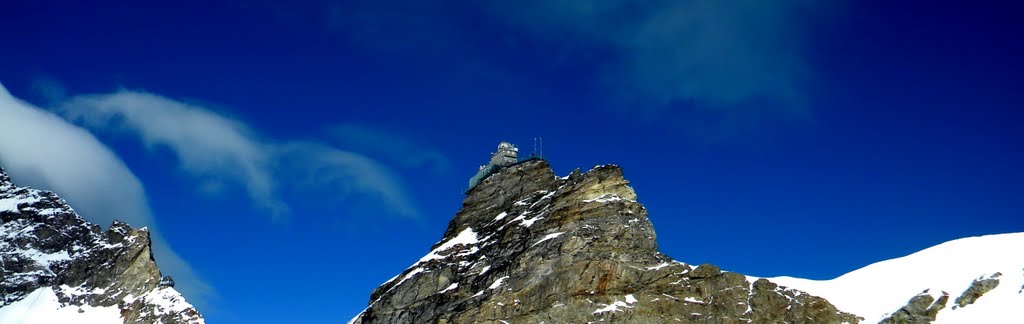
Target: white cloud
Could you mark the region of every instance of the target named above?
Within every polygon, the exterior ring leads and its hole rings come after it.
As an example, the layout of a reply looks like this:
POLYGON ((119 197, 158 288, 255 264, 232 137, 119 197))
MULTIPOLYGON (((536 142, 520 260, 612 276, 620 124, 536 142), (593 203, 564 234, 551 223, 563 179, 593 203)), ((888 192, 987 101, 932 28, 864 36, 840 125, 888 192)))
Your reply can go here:
POLYGON ((183 170, 205 179, 234 180, 244 185, 248 194, 255 205, 268 211, 275 216, 287 212, 287 206, 274 195, 275 185, 270 173, 271 158, 268 147, 256 138, 246 125, 197 106, 191 105, 148 93, 122 90, 112 94, 76 96, 65 103, 62 108, 66 116, 91 128, 122 131, 137 135, 148 148, 167 147, 176 155, 183 170))
POLYGON ((78 213, 91 222, 106 226, 116 219, 124 221, 135 227, 148 226, 152 231, 155 257, 162 271, 175 277, 179 289, 193 302, 201 304, 203 299, 213 292, 209 285, 203 282, 187 263, 176 254, 160 234, 150 210, 143 186, 139 180, 114 153, 86 130, 68 123, 59 117, 11 96, 4 87, 0 84, 0 163, 17 184, 54 191, 69 202, 78 213))
POLYGON ((122 90, 109 94, 76 95, 62 105, 61 111, 70 119, 93 129, 123 133, 138 136, 143 144, 150 149, 164 147, 174 153, 182 170, 196 177, 202 192, 218 192, 224 189, 223 183, 237 183, 244 186, 254 206, 278 217, 290 208, 281 197, 281 186, 301 186, 300 190, 330 191, 333 197, 343 198, 354 195, 366 195, 379 199, 396 214, 409 217, 417 215, 416 209, 405 191, 403 182, 386 166, 361 154, 335 149, 323 144, 303 140, 275 141, 262 137, 245 124, 201 106, 189 104, 146 92, 122 90))

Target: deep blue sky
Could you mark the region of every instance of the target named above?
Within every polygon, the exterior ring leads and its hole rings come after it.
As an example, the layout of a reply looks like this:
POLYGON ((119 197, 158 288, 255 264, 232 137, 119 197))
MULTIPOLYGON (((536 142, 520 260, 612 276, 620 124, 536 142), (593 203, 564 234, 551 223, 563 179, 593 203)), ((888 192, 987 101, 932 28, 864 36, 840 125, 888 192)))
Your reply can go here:
POLYGON ((340 322, 364 308, 371 290, 416 261, 437 241, 461 203, 466 182, 500 140, 510 140, 530 152, 533 137, 544 136, 545 154, 558 174, 606 163, 620 164, 649 211, 662 251, 686 263, 714 263, 726 269, 759 276, 787 275, 825 280, 874 262, 964 236, 1024 231, 1024 46, 1019 6, 1012 2, 858 1, 813 4, 794 0, 768 4, 748 1, 706 12, 670 2, 630 5, 606 11, 579 10, 585 2, 566 2, 564 7, 527 2, 481 6, 458 1, 303 2, 299 5, 190 1, 153 4, 29 1, 5 3, 0 10, 0 81, 14 96, 55 111, 63 100, 83 94, 106 94, 126 88, 194 104, 243 124, 263 139, 313 141, 372 158, 399 176, 417 212, 403 217, 362 195, 291 189, 288 181, 278 183, 278 193, 291 210, 275 217, 250 202, 243 187, 229 182, 214 194, 199 189, 203 176, 184 172, 169 149, 148 149, 132 136, 90 127, 142 181, 157 223, 169 243, 217 293, 200 308, 211 323, 273 322, 340 322), (389 156, 393 148, 413 145, 429 155, 425 161, 389 156), (652 18, 652 12, 680 12, 678 16, 652 18))

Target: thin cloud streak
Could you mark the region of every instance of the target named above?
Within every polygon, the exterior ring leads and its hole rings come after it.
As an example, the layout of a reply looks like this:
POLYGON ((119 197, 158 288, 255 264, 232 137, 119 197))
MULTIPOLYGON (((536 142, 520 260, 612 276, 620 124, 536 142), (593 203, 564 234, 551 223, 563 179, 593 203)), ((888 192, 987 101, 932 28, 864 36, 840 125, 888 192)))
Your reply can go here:
POLYGON ((289 166, 290 172, 300 183, 300 189, 327 192, 332 196, 345 197, 360 195, 372 197, 390 207, 395 215, 405 218, 419 218, 420 212, 408 197, 408 194, 398 175, 393 171, 375 160, 359 154, 334 148, 324 144, 313 142, 292 142, 279 147, 284 164, 289 166))
POLYGON ((411 170, 424 170, 439 174, 445 174, 451 171, 451 163, 445 155, 430 146, 395 131, 382 128, 350 123, 332 126, 327 131, 332 141, 340 147, 374 156, 402 169, 411 170))

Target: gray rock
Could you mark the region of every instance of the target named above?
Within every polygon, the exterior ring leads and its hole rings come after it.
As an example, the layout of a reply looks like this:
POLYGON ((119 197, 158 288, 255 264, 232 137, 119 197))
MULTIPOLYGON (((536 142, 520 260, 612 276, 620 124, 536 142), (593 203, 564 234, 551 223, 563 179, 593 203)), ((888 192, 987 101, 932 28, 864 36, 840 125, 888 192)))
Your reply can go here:
POLYGON ((159 284, 162 287, 172 287, 172 289, 175 285, 175 283, 172 277, 168 275, 165 275, 161 280, 159 284))
POLYGON ((557 178, 545 160, 535 160, 500 169, 469 190, 461 208, 449 224, 441 241, 433 246, 427 256, 372 292, 368 307, 352 321, 359 323, 476 323, 480 322, 541 323, 578 323, 608 321, 631 323, 683 322, 692 323, 824 323, 859 322, 860 318, 840 311, 823 299, 776 285, 763 279, 750 283, 744 275, 721 270, 710 264, 694 267, 674 260, 658 251, 655 232, 644 208, 617 165, 598 166, 584 173, 575 170, 567 177, 557 178))
POLYGON ((974 280, 967 290, 962 293, 955 301, 956 307, 964 307, 973 303, 980 297, 998 286, 1000 282, 998 278, 1002 274, 997 272, 990 277, 982 280, 981 278, 974 280))
POLYGON ((901 308, 888 317, 879 322, 882 324, 896 323, 903 324, 924 324, 934 322, 939 311, 944 308, 950 296, 945 292, 937 299, 926 291, 911 298, 906 305, 901 308))

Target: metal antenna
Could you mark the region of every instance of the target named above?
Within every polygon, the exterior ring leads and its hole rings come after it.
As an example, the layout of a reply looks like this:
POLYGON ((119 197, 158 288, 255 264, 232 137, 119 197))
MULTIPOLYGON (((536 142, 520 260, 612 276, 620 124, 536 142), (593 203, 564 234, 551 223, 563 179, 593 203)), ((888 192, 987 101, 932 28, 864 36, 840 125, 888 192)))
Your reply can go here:
POLYGON ((534 140, 534 144, 533 157, 537 157, 538 156, 538 152, 537 150, 538 146, 537 145, 537 140, 538 140, 535 136, 534 140))
POLYGON ((540 157, 543 158, 543 139, 544 138, 540 137, 540 157))

